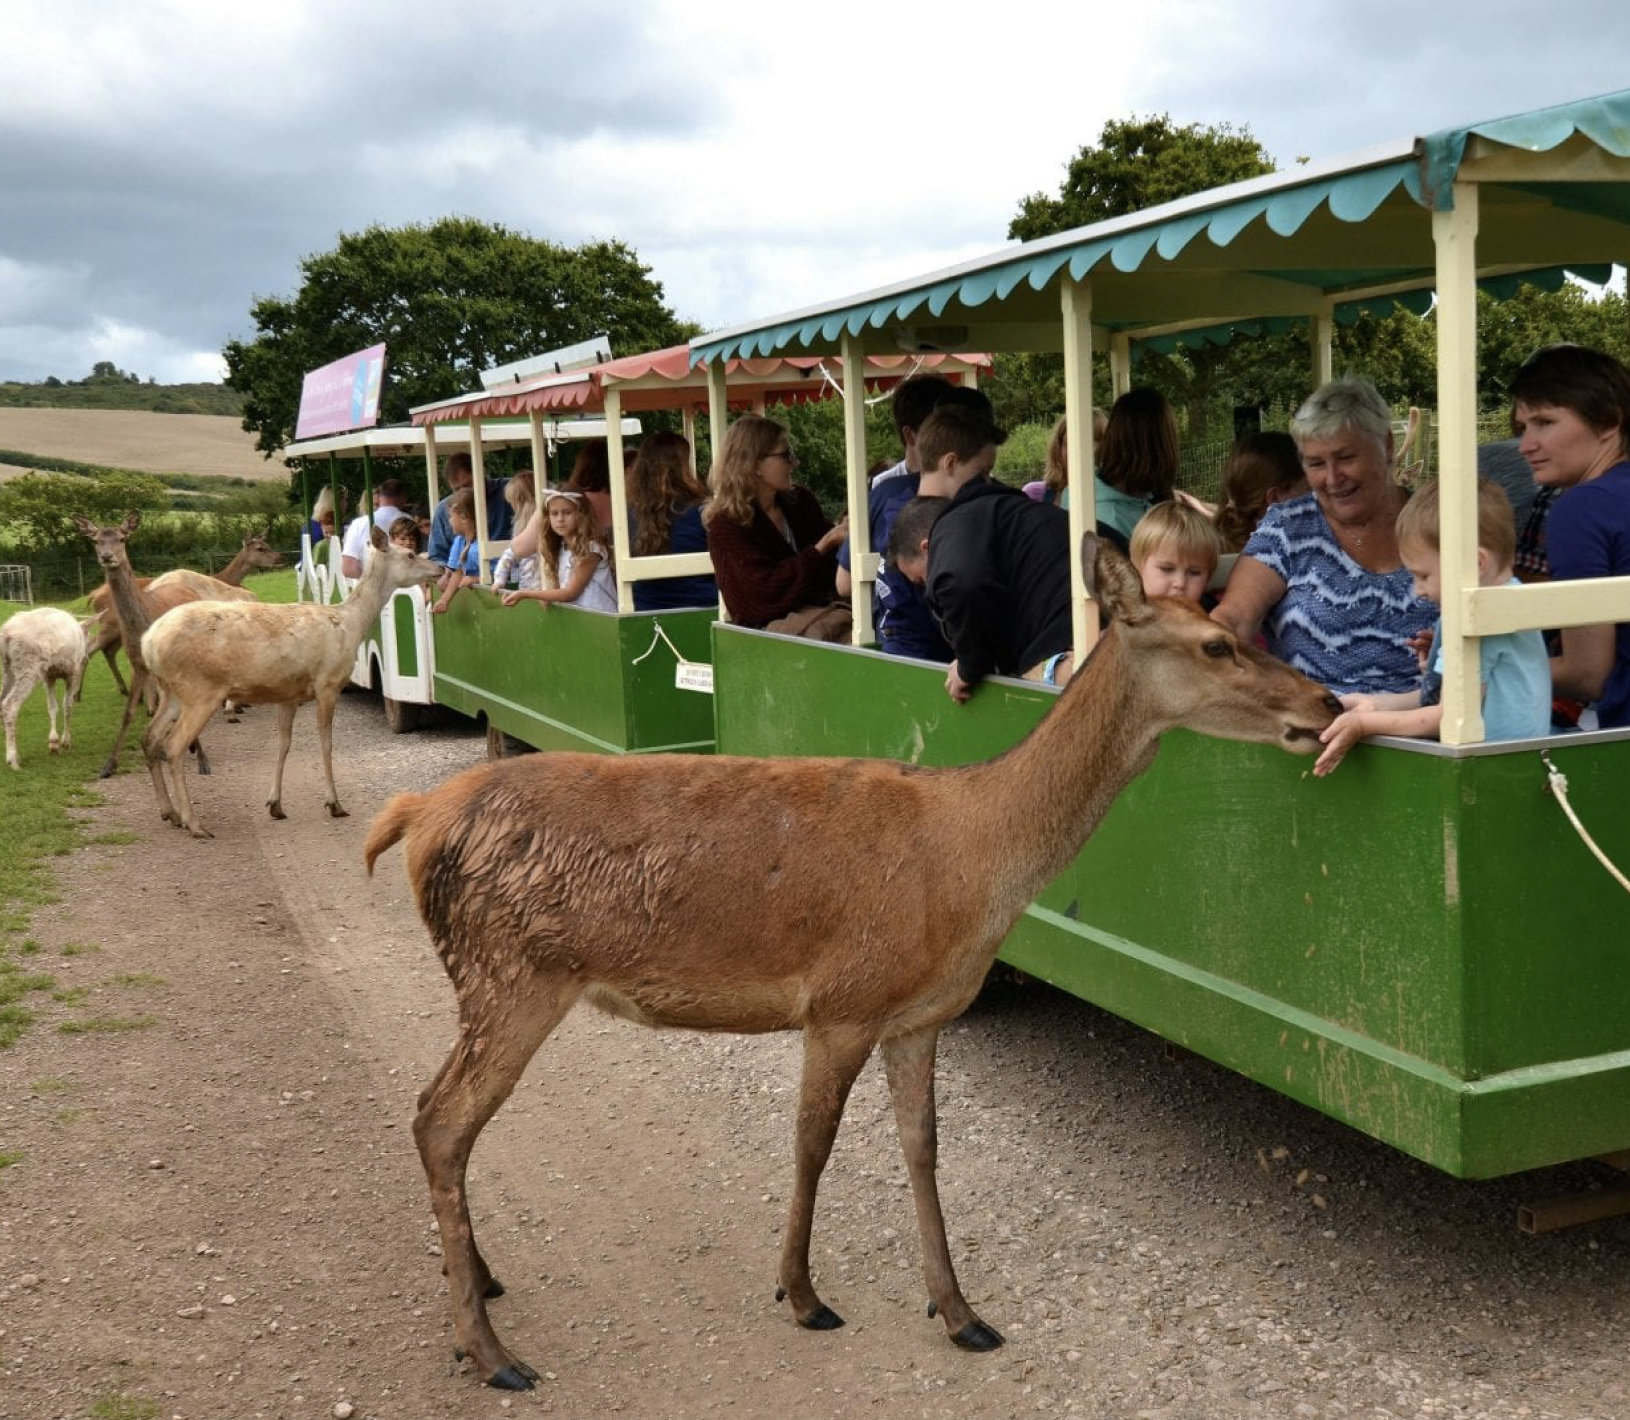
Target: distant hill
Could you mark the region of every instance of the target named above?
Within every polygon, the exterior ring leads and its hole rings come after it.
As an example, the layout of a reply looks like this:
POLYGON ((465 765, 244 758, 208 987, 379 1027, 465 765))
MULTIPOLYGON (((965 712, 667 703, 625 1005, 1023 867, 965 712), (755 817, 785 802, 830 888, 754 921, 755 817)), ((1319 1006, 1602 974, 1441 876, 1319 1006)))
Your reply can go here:
POLYGON ((0 406, 37 408, 123 410, 175 414, 199 414, 240 417, 242 413, 243 395, 218 383, 159 384, 119 370, 112 362, 99 362, 84 380, 63 381, 53 376, 40 383, 0 382, 0 406))

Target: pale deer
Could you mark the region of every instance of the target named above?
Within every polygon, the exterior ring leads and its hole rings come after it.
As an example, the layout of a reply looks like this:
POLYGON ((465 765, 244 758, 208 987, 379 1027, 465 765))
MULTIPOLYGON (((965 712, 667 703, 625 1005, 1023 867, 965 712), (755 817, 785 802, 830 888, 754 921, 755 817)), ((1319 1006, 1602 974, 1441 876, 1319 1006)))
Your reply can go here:
POLYGON ((538 1374, 504 1348, 491 1326, 485 1300, 502 1292, 474 1240, 464 1178, 471 1147, 546 1037, 579 998, 642 1024, 749 1033, 801 1029, 805 1041, 792 1194, 777 1283, 800 1325, 820 1330, 843 1324, 811 1285, 809 1248, 815 1192, 854 1078, 880 1044, 914 1194, 929 1302, 959 1346, 987 1351, 1003 1340, 966 1302, 954 1275, 936 1188, 935 1053, 939 1029, 973 1000, 1003 938, 1034 896, 1069 863, 1125 785, 1154 759, 1160 734, 1174 727, 1310 753, 1341 707, 1321 686, 1236 638, 1190 602, 1145 598, 1136 573, 1120 553, 1088 536, 1082 561, 1108 624, 1091 657, 1024 741, 989 762, 939 770, 868 760, 540 754, 477 767, 424 794, 397 794, 376 817, 364 848, 367 867, 400 839, 419 909, 456 991, 461 1026, 452 1051, 420 1098, 414 1129, 443 1246, 459 1347, 491 1386, 530 1389, 538 1374))
POLYGON ((267 807, 272 818, 282 819, 281 788, 296 709, 307 701, 314 701, 322 765, 327 785, 326 807, 332 817, 346 817, 337 795, 332 769, 332 719, 361 643, 394 590, 433 580, 442 569, 424 556, 390 543, 377 527, 372 529, 372 549, 362 576, 346 600, 340 604, 194 601, 174 608, 154 623, 139 646, 142 663, 158 684, 161 700, 142 744, 162 817, 200 838, 210 837, 193 809, 183 771, 185 751, 225 700, 278 705, 279 745, 267 807), (167 765, 174 801, 163 777, 167 765))

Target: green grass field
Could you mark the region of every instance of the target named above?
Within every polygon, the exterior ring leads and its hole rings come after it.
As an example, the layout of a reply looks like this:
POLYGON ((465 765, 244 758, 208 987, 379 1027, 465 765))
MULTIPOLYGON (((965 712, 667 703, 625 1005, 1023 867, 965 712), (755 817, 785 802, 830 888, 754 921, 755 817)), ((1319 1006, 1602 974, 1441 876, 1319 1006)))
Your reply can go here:
MULTIPOLYGON (((86 671, 82 701, 73 710, 71 749, 51 756, 46 748, 48 722, 43 688, 36 687, 22 708, 16 729, 21 769, 14 771, 0 764, 0 1050, 11 1044, 35 1018, 37 1004, 48 997, 57 983, 41 965, 39 946, 27 937, 35 908, 58 900, 53 861, 92 841, 116 841, 112 835, 97 836, 86 812, 102 803, 96 779, 122 715, 123 702, 100 656, 86 671)), ((295 601, 295 580, 292 568, 252 575, 245 584, 267 603, 295 601)), ((121 757, 121 769, 141 772, 140 731, 146 719, 138 715, 121 757)), ((23 608, 16 604, 0 602, 0 623, 23 608)), ((62 604, 69 612, 84 613, 84 601, 62 604)), ((91 1030, 112 1028, 91 1023, 76 1028, 91 1030)))

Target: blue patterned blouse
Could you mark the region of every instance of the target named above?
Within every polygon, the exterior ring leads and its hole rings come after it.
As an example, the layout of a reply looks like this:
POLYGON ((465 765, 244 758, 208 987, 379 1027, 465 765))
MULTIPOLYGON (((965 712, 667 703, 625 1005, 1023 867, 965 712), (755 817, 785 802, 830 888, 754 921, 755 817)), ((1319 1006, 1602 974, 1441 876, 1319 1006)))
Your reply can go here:
POLYGON ((1418 687, 1421 675, 1415 655, 1406 643, 1410 636, 1433 625, 1439 612, 1433 602, 1413 596, 1411 574, 1405 569, 1382 575, 1359 567, 1339 546, 1313 495, 1309 494, 1272 505, 1245 546, 1244 553, 1260 562, 1288 583, 1286 593, 1268 613, 1264 625, 1271 652, 1336 693, 1404 692, 1418 687))

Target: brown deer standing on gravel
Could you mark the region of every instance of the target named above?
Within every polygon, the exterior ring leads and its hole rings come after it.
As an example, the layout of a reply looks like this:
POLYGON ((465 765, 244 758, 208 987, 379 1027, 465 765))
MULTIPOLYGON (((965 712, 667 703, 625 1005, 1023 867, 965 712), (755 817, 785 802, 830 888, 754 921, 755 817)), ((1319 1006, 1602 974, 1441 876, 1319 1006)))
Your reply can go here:
MULTIPOLYGON (((284 560, 263 534, 252 534, 244 538, 241 549, 216 577, 180 567, 153 578, 135 578, 136 588, 154 608, 153 617, 186 600, 256 600, 254 594, 241 586, 250 570, 279 568, 284 560)), ((100 653, 104 655, 120 695, 129 693, 116 662, 116 653, 123 642, 119 620, 111 598, 111 589, 107 584, 92 591, 88 599, 92 611, 100 615, 100 625, 92 635, 87 654, 87 663, 100 653)))
POLYGON ((1005 934, 1036 894, 1070 862, 1123 787, 1153 760, 1160 734, 1174 727, 1311 754, 1341 706, 1322 687, 1236 638, 1190 602, 1145 598, 1137 574, 1119 553, 1089 536, 1082 551, 1088 582, 1110 622, 1092 656, 1025 741, 985 764, 926 770, 888 761, 661 756, 620 759, 559 752, 497 762, 458 775, 430 793, 396 795, 375 818, 364 849, 367 866, 400 839, 420 911, 457 992, 461 1034, 420 1101, 414 1127, 445 1254, 458 1345, 491 1386, 529 1389, 538 1375, 499 1343, 485 1301, 503 1292, 475 1244, 466 1195, 465 1169, 473 1144, 541 1044, 578 998, 642 1024, 749 1033, 797 1028, 805 1037, 795 1150, 796 1175, 777 1281, 801 1326, 824 1330, 843 1324, 812 1288, 808 1257, 815 1194, 852 1082, 880 1044, 916 1205, 929 1301, 959 1346, 986 1351, 1003 1340, 967 1303, 954 1276, 937 1193, 934 1070, 938 1030, 973 1000, 1005 934))
POLYGON ((434 579, 443 569, 422 555, 391 543, 377 526, 371 530, 373 547, 362 575, 345 601, 337 604, 196 601, 176 607, 154 623, 140 643, 141 661, 160 687, 161 701, 144 740, 144 750, 162 817, 201 838, 210 837, 193 810, 184 772, 184 752, 225 700, 278 706, 279 748, 268 805, 271 817, 282 820, 281 785, 296 709, 313 699, 330 816, 347 816, 339 802, 332 769, 332 722, 338 699, 351 674, 359 646, 393 591, 434 579), (176 801, 164 784, 166 764, 176 801))
MULTIPOLYGON (((99 527, 83 517, 74 517, 75 525, 92 543, 106 579, 103 590, 118 625, 122 643, 132 670, 121 721, 108 757, 98 775, 102 779, 115 774, 118 758, 136 706, 148 693, 149 674, 140 652, 141 639, 153 622, 177 602, 142 589, 135 578, 128 554, 128 537, 139 526, 140 514, 131 510, 118 525, 99 527)), ((202 746, 194 740, 190 743, 197 756, 199 774, 210 774, 209 760, 202 746)), ((192 600, 191 593, 178 600, 192 600)))

